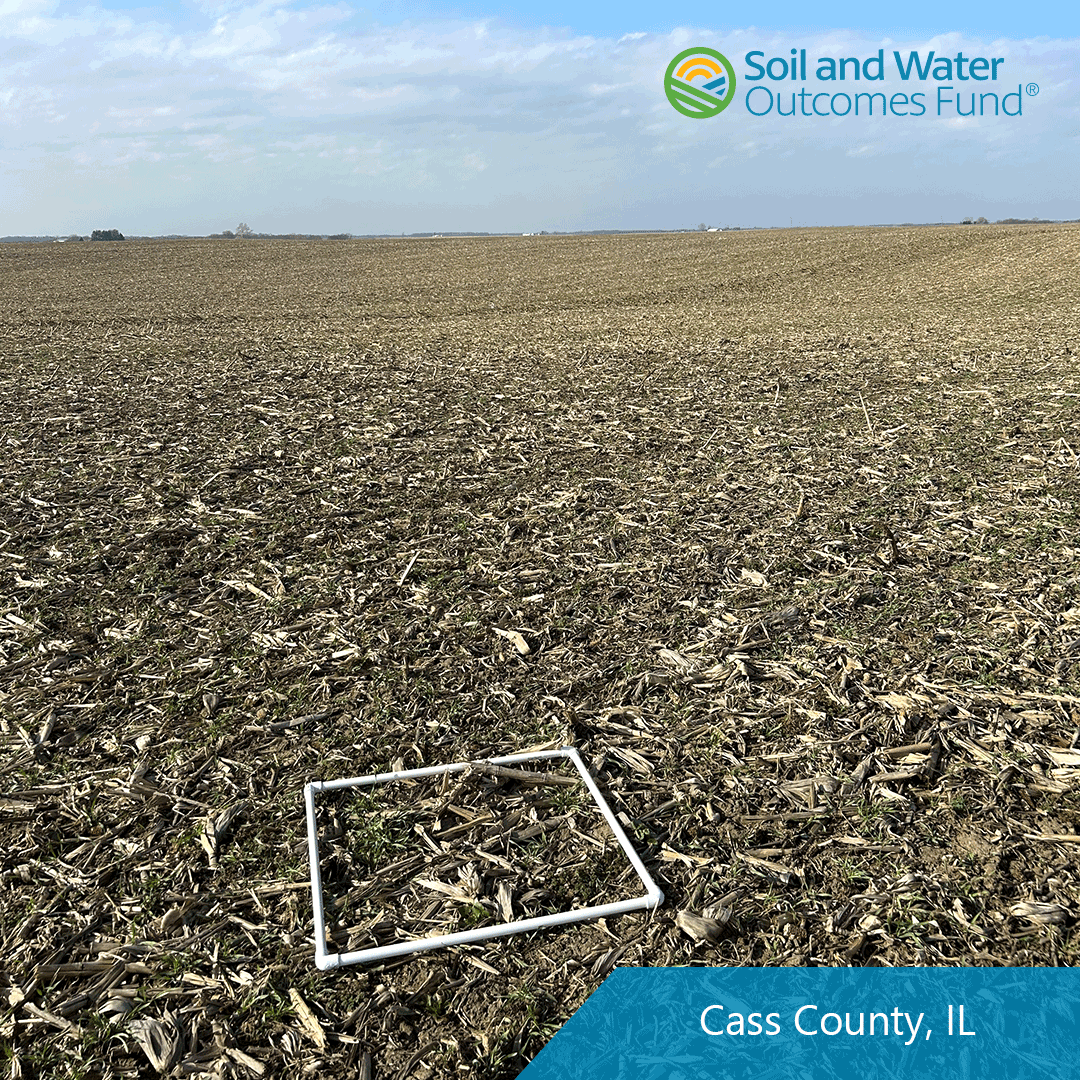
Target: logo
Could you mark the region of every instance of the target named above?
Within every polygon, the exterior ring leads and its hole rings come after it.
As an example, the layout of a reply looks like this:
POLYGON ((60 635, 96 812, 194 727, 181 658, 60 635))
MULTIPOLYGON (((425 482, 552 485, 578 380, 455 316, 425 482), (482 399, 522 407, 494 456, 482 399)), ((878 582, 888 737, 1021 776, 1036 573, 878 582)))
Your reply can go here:
POLYGON ((733 99, 736 85, 735 71, 730 62, 720 53, 710 48, 692 48, 679 53, 670 63, 665 74, 665 93, 671 105, 683 115, 696 119, 710 118, 723 111, 733 99))

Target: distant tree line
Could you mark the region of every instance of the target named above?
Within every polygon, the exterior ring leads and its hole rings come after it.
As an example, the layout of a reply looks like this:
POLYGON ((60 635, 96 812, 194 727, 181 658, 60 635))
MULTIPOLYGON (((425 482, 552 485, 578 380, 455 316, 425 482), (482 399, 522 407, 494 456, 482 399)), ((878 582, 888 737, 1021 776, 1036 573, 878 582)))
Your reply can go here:
MULTIPOLYGON (((255 233, 242 223, 235 231, 227 230, 221 233, 210 234, 210 238, 221 239, 249 238, 268 239, 325 240, 378 239, 403 237, 416 238, 510 236, 544 236, 548 235, 567 236, 661 234, 701 231, 701 225, 694 229, 598 229, 567 232, 542 230, 534 233, 449 232, 439 233, 426 232, 407 234, 354 234, 348 233, 326 234, 302 234, 298 233, 278 234, 255 233)), ((185 240, 203 238, 184 234, 125 237, 118 229, 95 230, 90 237, 71 234, 65 237, 54 235, 0 235, 0 243, 57 243, 93 240, 185 240)), ((1011 217, 992 222, 996 225, 1053 224, 1080 223, 1080 219, 1065 219, 1017 218, 1011 217)), ((962 224, 991 224, 984 217, 974 218, 965 218, 962 224)), ((742 226, 718 226, 718 231, 739 231, 742 226)), ((899 227, 917 227, 920 223, 902 222, 899 227)), ((935 227, 944 222, 927 222, 922 224, 935 227)), ((877 227, 898 227, 893 225, 880 225, 877 227)))
POLYGON ((293 239, 314 240, 319 239, 348 240, 353 238, 352 234, 347 233, 329 234, 276 234, 256 233, 245 223, 241 222, 234 230, 225 230, 220 233, 210 234, 210 238, 217 239, 293 239))

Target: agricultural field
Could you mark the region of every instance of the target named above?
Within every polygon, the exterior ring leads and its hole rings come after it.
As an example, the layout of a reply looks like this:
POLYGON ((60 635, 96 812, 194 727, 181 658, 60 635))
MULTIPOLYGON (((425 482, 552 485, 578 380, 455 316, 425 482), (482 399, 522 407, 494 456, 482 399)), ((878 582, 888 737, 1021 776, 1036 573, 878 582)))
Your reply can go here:
MULTIPOLYGON (((0 768, 0 1068, 18 1077, 515 1077, 616 965, 1074 965, 1080 958, 1080 226, 1024 225, 623 236, 351 241, 187 241, 0 247, 0 768), (326 973, 316 971, 302 786, 309 781, 463 761, 574 744, 667 898, 660 909, 326 973)), ((634 896, 641 886, 579 785, 533 765, 522 778, 481 770, 320 800, 329 948, 355 949, 634 896)))

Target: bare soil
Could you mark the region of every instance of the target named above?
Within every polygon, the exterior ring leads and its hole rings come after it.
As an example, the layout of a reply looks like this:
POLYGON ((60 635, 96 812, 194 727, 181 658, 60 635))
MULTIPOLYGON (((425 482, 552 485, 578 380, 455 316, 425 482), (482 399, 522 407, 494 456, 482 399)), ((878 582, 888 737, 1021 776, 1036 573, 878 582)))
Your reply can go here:
MULTIPOLYGON (((2 1066, 16 1077, 514 1077, 615 965, 1070 965, 1077 962, 1080 836, 1080 227, 1035 225, 755 232, 669 236, 360 241, 200 241, 0 246, 0 962, 2 1066), (667 898, 660 910, 323 975, 315 970, 302 793, 304 782, 568 745, 579 749, 667 898)), ((433 782, 326 800, 322 814, 331 947, 350 948, 633 895, 638 883, 579 789, 476 773, 451 788, 433 782)))

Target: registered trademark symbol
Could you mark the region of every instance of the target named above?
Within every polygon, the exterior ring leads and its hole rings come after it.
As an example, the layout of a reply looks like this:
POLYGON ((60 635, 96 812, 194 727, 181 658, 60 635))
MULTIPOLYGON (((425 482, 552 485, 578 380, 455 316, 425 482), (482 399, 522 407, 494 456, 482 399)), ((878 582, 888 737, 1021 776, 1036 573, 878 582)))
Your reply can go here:
POLYGON ((1040 91, 1040 86, 1036 83, 1033 82, 1028 84, 1025 89, 1028 95, 1033 97, 1038 95, 1040 91))

